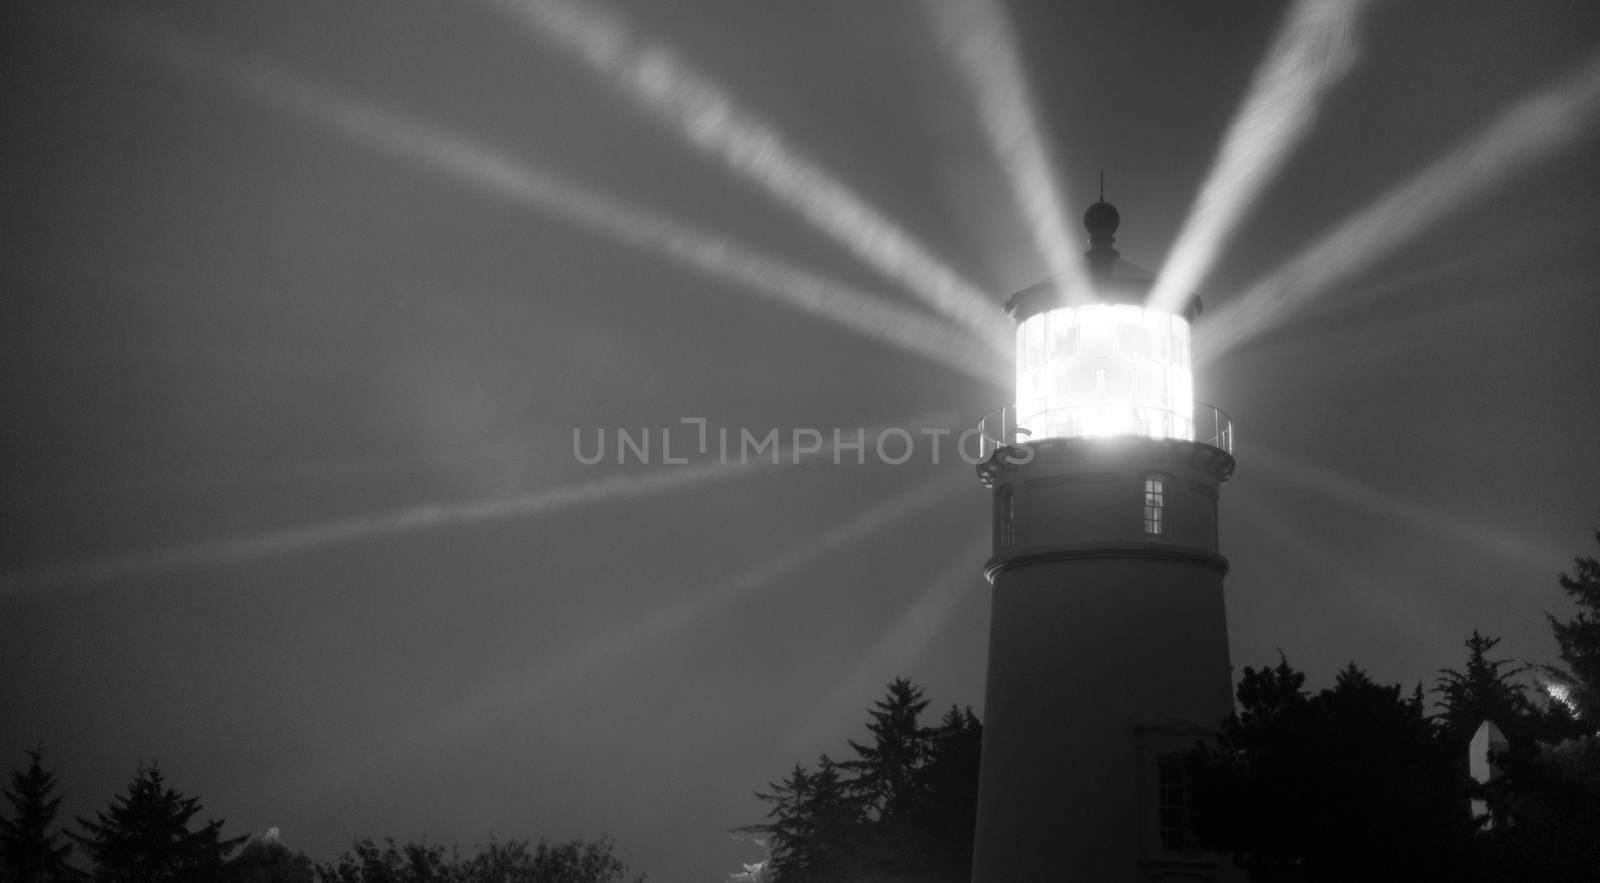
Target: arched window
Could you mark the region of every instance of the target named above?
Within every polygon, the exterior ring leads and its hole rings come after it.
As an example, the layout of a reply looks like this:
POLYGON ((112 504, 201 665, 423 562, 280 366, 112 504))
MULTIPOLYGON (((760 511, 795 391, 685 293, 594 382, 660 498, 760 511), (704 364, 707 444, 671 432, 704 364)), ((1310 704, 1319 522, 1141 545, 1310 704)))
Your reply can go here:
POLYGON ((1144 478, 1144 532, 1149 535, 1162 535, 1166 532, 1165 505, 1165 478, 1158 475, 1151 475, 1144 478))
POLYGON ((997 546, 999 550, 1010 549, 1014 544, 1014 508, 1012 486, 1003 484, 996 492, 995 498, 997 533, 997 546))

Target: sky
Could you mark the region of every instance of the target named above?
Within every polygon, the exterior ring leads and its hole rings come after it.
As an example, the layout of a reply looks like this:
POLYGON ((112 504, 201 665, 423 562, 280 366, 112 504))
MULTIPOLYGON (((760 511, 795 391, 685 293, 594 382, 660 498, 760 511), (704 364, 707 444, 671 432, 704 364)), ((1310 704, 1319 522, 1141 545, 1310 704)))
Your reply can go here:
POLYGON ((1546 614, 1571 612, 1555 581, 1600 526, 1596 213, 1600 198, 1600 7, 1580 1, 1346 4, 696 2, 14 3, 0 9, 0 464, 0 759, 42 743, 67 795, 63 816, 91 813, 150 761, 237 833, 281 827, 285 843, 327 861, 357 837, 612 837, 629 865, 659 881, 715 881, 761 854, 726 831, 763 816, 753 792, 822 752, 842 755, 891 678, 911 676, 935 704, 983 707, 989 500, 953 439, 1011 396, 1004 298, 1047 277, 1071 274, 1102 170, 1123 257, 1201 293, 1196 396, 1233 416, 1238 467, 1220 503, 1234 670, 1286 657, 1321 686, 1352 659, 1384 683, 1430 684, 1474 629, 1500 637, 1506 657, 1554 661, 1546 614), (783 436, 782 463, 730 464, 696 450, 696 417, 709 429, 783 436), (870 448, 891 427, 921 442, 905 464, 870 448), (862 428, 870 449, 834 462, 831 433, 862 428), (617 429, 653 437, 652 462, 618 454, 617 429), (928 430, 951 429, 934 464, 928 430), (607 457, 583 463, 603 432, 607 457))

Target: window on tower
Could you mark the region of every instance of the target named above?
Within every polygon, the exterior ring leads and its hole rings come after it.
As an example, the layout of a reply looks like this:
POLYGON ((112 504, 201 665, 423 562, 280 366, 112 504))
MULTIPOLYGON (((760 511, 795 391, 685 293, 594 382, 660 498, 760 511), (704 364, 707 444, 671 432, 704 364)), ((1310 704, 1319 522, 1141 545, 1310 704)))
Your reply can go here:
POLYGON ((1163 757, 1158 764, 1158 806, 1160 839, 1163 849, 1170 851, 1183 851, 1195 848, 1190 825, 1188 801, 1189 785, 1185 758, 1181 755, 1163 757))
POLYGON ((1165 531, 1165 479, 1160 476, 1147 476, 1144 481, 1144 532, 1149 535, 1163 535, 1165 531))

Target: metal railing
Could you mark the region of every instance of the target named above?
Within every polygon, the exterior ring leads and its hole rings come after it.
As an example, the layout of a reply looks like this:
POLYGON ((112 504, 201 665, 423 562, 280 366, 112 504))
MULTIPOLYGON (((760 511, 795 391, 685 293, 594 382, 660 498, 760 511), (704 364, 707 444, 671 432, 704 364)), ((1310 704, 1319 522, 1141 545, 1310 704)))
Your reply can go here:
POLYGON ((1195 441, 1224 451, 1231 455, 1234 450, 1234 434, 1231 418, 1220 409, 1206 403, 1195 403, 1193 420, 1194 424, 1195 441))
MULTIPOLYGON (((982 456, 986 459, 1001 447, 1012 446, 1038 439, 1032 430, 1018 423, 1015 405, 1009 405, 984 415, 979 424, 982 456)), ((1231 418, 1222 410, 1208 404, 1196 403, 1193 410, 1192 438, 1187 439, 1219 449, 1231 455, 1233 451, 1234 436, 1231 418)), ((1086 433, 1073 433, 1057 437, 1086 437, 1086 433)), ((1136 424, 1137 420, 1130 420, 1129 424, 1136 424)), ((1122 434, 1143 434, 1131 432, 1122 434)))

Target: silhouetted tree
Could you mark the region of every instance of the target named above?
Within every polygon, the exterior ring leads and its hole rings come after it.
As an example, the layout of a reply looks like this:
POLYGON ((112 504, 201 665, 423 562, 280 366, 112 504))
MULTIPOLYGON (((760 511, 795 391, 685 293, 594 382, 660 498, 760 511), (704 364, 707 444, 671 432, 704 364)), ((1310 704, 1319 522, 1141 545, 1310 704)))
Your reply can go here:
POLYGON ((1501 774, 1485 791, 1495 823, 1485 836, 1486 864, 1504 880, 1592 881, 1600 875, 1600 775, 1600 605, 1600 563, 1591 557, 1578 557, 1572 574, 1560 574, 1560 585, 1580 609, 1576 616, 1566 621, 1548 616, 1566 669, 1540 666, 1565 693, 1566 703, 1551 702, 1531 714, 1530 738, 1518 738, 1508 730, 1509 749, 1497 758, 1501 774))
POLYGON ((1484 636, 1475 630, 1466 642, 1468 656, 1464 671, 1441 669, 1433 691, 1440 696, 1438 703, 1442 710, 1441 722, 1447 735, 1463 749, 1484 720, 1493 721, 1509 739, 1530 736, 1535 710, 1525 691, 1513 678, 1524 669, 1508 659, 1489 659, 1488 654, 1499 642, 1498 638, 1484 636))
MULTIPOLYGON (((1575 713, 1585 724, 1589 733, 1600 731, 1600 561, 1593 557, 1576 557, 1572 574, 1562 573, 1559 578, 1560 585, 1579 610, 1573 618, 1564 620, 1548 615, 1565 670, 1546 667, 1570 692, 1570 699, 1576 707, 1575 713)), ((1595 531, 1595 539, 1600 543, 1600 531, 1595 531)))
POLYGON ((1258 670, 1246 668, 1237 692, 1241 710, 1225 722, 1215 749, 1200 747, 1193 755, 1191 810, 1199 843, 1230 854, 1258 880, 1342 881, 1356 879, 1467 879, 1474 826, 1469 809, 1467 780, 1451 741, 1425 717, 1420 690, 1403 700, 1399 686, 1378 686, 1352 663, 1339 673, 1334 687, 1310 697, 1303 689, 1305 677, 1281 658, 1276 668, 1258 670))
POLYGON ((976 820, 982 725, 970 708, 960 710, 953 706, 942 717, 940 725, 929 733, 927 762, 921 773, 923 784, 923 799, 914 816, 913 830, 919 833, 918 847, 923 857, 920 869, 927 880, 964 881, 970 876, 976 820))
POLYGON ((42 766, 42 748, 26 751, 30 762, 25 770, 11 770, 11 790, 0 791, 11 805, 10 818, 0 818, 0 880, 22 883, 40 883, 72 879, 76 876, 64 860, 71 850, 70 843, 58 841, 59 832, 52 830, 62 797, 54 796, 55 784, 54 775, 42 766))
MULTIPOLYGON (((592 841, 575 840, 553 845, 542 841, 530 850, 528 841, 491 842, 463 865, 463 883, 590 883, 611 883, 623 880, 627 873, 627 866, 615 853, 613 844, 607 837, 592 841)), ((641 883, 645 876, 641 875, 635 880, 641 883)))
POLYGON ((863 805, 842 779, 840 766, 825 754, 820 757, 815 773, 798 764, 781 782, 769 784, 770 793, 757 793, 758 798, 773 804, 768 813, 770 822, 743 830, 770 836, 772 879, 784 883, 822 883, 826 881, 849 881, 861 879, 868 866, 868 833, 863 805))
POLYGON ((1600 737, 1590 735, 1553 743, 1535 742, 1524 746, 1513 743, 1511 751, 1500 758, 1502 775, 1486 789, 1496 823, 1484 836, 1484 863, 1491 871, 1490 879, 1510 881, 1537 880, 1548 883, 1593 883, 1600 875, 1600 767, 1600 737))
POLYGON ((823 755, 815 772, 797 765, 788 777, 756 796, 769 803, 768 822, 736 830, 763 838, 770 849, 770 860, 760 873, 776 883, 831 881, 870 883, 966 880, 970 872, 982 727, 971 711, 950 710, 935 729, 922 727, 919 716, 928 704, 919 688, 899 678, 869 712, 870 744, 850 742, 858 758, 840 764, 823 755), (853 779, 840 776, 845 770, 856 774, 853 779))
POLYGON ((94 865, 94 879, 119 883, 166 883, 170 881, 215 881, 222 877, 224 860, 246 837, 221 838, 222 820, 212 820, 192 832, 188 825, 201 808, 197 798, 186 797, 165 785, 164 777, 157 766, 141 767, 129 786, 126 795, 115 797, 106 811, 97 813, 96 820, 77 819, 82 832, 67 834, 83 848, 94 865))
POLYGON ((526 840, 492 841, 469 858, 461 857, 459 850, 421 840, 401 844, 387 838, 382 848, 369 839, 360 840, 334 864, 320 865, 316 868, 318 883, 617 883, 627 875, 626 865, 615 853, 613 843, 605 837, 594 841, 575 840, 558 844, 542 842, 532 848, 526 840))
POLYGON ((359 840, 352 845, 353 852, 343 853, 335 865, 320 865, 316 870, 321 883, 423 883, 446 880, 447 868, 458 860, 459 856, 442 846, 421 840, 398 844, 390 837, 381 848, 370 839, 359 840))
POLYGON ((843 764, 847 769, 858 774, 851 787, 871 805, 878 820, 891 824, 903 824, 911 819, 922 799, 925 786, 921 774, 929 749, 929 731, 920 725, 920 715, 929 703, 923 696, 923 691, 904 678, 896 678, 889 686, 888 695, 875 703, 869 714, 872 720, 867 726, 874 738, 871 744, 849 743, 859 759, 843 764))
POLYGON ((274 828, 262 835, 250 835, 248 840, 235 856, 225 864, 223 878, 228 883, 315 883, 314 863, 307 855, 291 850, 278 839, 278 829, 274 828))

